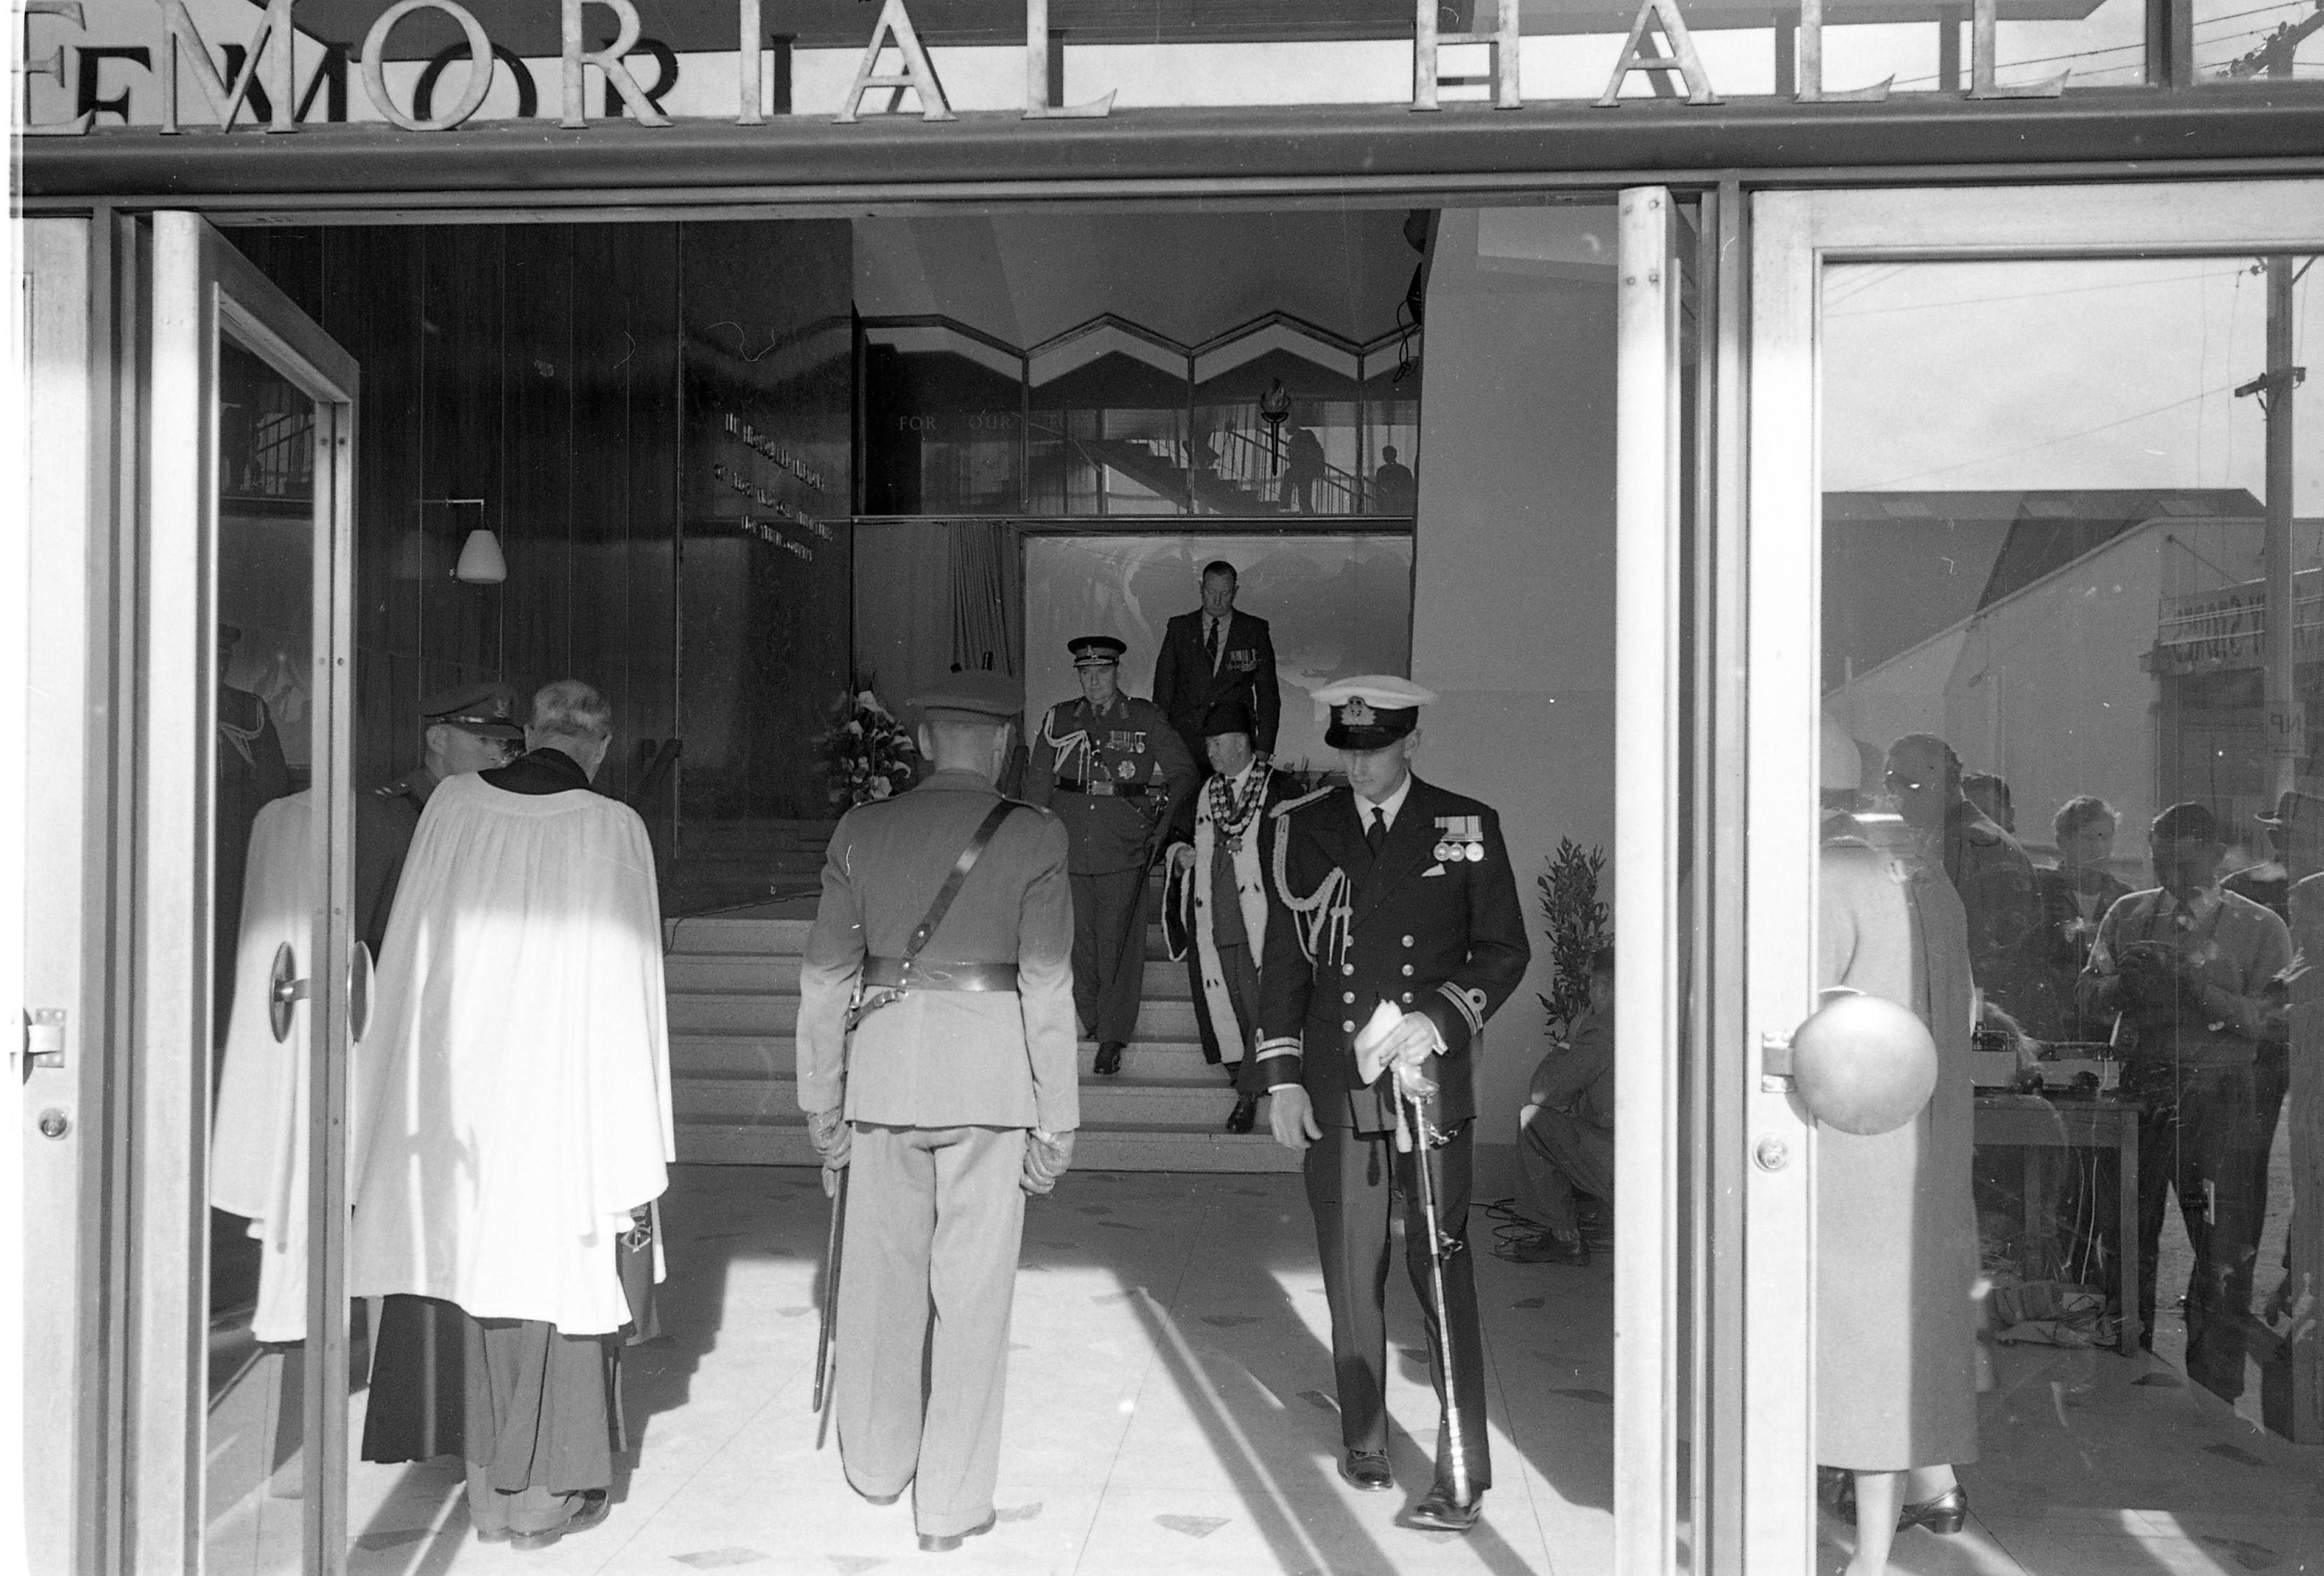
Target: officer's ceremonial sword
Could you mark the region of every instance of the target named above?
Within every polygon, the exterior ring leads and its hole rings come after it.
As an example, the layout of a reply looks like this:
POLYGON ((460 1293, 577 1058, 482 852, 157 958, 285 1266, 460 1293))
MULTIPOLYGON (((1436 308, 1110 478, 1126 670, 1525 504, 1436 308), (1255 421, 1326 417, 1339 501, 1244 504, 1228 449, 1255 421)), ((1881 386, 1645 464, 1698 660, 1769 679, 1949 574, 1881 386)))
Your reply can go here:
POLYGON ((1425 1094, 1406 1087, 1404 1080, 1391 1072, 1390 1078, 1411 1121, 1423 1230, 1426 1236, 1430 1294, 1438 1337, 1438 1349, 1444 1378, 1445 1426, 1448 1438, 1447 1463, 1453 1497, 1464 1504, 1471 1496, 1459 1398, 1451 1350, 1452 1335, 1444 1284, 1444 1264, 1449 1244, 1439 1228, 1432 1155, 1443 1139, 1425 1116, 1425 1094))

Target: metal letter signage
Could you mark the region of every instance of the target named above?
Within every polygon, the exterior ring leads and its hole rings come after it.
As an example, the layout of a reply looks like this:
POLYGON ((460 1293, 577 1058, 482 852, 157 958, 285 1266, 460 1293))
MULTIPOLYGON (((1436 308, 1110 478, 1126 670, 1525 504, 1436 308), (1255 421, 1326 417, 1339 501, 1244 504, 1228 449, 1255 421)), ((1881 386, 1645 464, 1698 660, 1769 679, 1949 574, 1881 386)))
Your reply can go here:
POLYGON ((1048 0, 1026 0, 1027 31, 1027 94, 1024 118, 1095 118, 1108 115, 1116 95, 1111 90, 1101 99, 1073 106, 1050 104, 1048 0))
POLYGON ((903 0, 885 0, 858 70, 835 121, 840 124, 856 123, 864 94, 875 88, 891 89, 890 111, 900 102, 902 89, 909 88, 919 97, 924 121, 949 121, 955 118, 947 103, 934 67, 913 26, 903 0), (891 37, 903 60, 903 76, 883 76, 876 73, 885 41, 891 37))
POLYGON ((609 88, 619 96, 641 125, 667 126, 670 121, 652 102, 622 63, 622 59, 638 42, 641 23, 632 0, 562 0, 562 60, 563 88, 561 125, 569 128, 586 126, 585 66, 595 64, 604 71, 609 88), (615 41, 604 51, 586 51, 581 31, 584 4, 598 4, 614 12, 619 28, 615 41))
POLYGON ((24 120, 18 129, 27 135, 78 135, 86 134, 95 120, 95 109, 82 111, 73 121, 35 124, 31 118, 29 77, 49 75, 62 88, 67 85, 62 47, 43 58, 33 56, 32 36, 32 17, 51 14, 69 18, 76 27, 86 28, 83 7, 77 0, 23 0, 23 44, 19 63, 15 68, 19 78, 18 99, 24 106, 24 120))
POLYGON ((212 109, 220 128, 229 130, 258 74, 260 61, 272 43, 273 69, 268 92, 272 109, 270 131, 293 132, 294 87, 291 67, 291 0, 270 0, 245 60, 230 88, 220 76, 182 0, 163 0, 164 60, 161 79, 163 134, 179 134, 180 62, 191 62, 194 82, 212 109))
POLYGON ((2047 97, 2060 96, 2070 73, 2062 70, 2052 78, 2041 81, 2006 87, 1997 86, 1997 0, 1974 0, 1972 24, 1972 87, 1967 97, 1978 99, 2047 97))
POLYGON ((1712 88, 1674 0, 1644 0, 1604 93, 1594 102, 1602 108, 1618 106, 1618 93, 1628 75, 1635 71, 1678 73, 1689 89, 1686 102, 1692 105, 1713 105, 1723 102, 1712 88), (1659 26, 1669 53, 1650 55, 1641 51, 1649 25, 1659 26))
POLYGON ((1886 100, 1894 75, 1872 88, 1827 93, 1823 87, 1822 59, 1823 24, 1823 0, 1802 0, 1798 36, 1798 89, 1794 101, 1803 103, 1831 102, 1876 102, 1886 100))
POLYGON ((1471 85, 1488 78, 1441 77, 1437 57, 1441 46, 1482 44, 1488 48, 1491 65, 1492 102, 1496 108, 1510 109, 1522 106, 1519 69, 1520 32, 1519 0, 1476 0, 1479 6, 1491 6, 1495 20, 1489 31, 1480 27, 1468 32, 1444 33, 1439 31, 1437 11, 1439 0, 1416 0, 1413 110, 1432 111, 1439 109, 1439 89, 1443 84, 1471 85))
MULTIPOLYGON (((493 45, 477 19, 455 0, 399 0, 374 22, 364 42, 362 75, 367 97, 384 117, 405 130, 433 131, 451 129, 466 120, 480 106, 488 89, 493 71, 493 45), (412 12, 431 7, 442 11, 455 20, 466 33, 470 51, 470 64, 464 90, 452 109, 442 115, 422 120, 407 114, 392 101, 385 78, 386 41, 395 23, 412 12)), ((288 106, 290 97, 287 88, 278 97, 278 103, 288 106)), ((288 13, 288 0, 277 0, 288 13)))

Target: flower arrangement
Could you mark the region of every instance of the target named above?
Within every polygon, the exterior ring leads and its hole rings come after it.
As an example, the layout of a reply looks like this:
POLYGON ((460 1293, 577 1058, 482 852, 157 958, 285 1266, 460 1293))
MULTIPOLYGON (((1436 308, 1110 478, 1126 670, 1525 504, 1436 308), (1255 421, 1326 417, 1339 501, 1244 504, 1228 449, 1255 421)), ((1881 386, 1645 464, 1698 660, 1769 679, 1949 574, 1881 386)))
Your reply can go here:
POLYGON ((832 725, 820 740, 825 757, 829 802, 839 809, 886 798, 912 785, 918 751, 915 742, 867 683, 863 688, 837 697, 830 710, 832 725))
POLYGON ((1591 958, 1612 941, 1609 908, 1596 896, 1606 856, 1600 846, 1585 851, 1569 838, 1563 838, 1537 880, 1556 981, 1552 995, 1538 997, 1547 1014, 1550 1037, 1554 1043, 1565 1045, 1575 1020, 1588 1006, 1588 972, 1591 958))

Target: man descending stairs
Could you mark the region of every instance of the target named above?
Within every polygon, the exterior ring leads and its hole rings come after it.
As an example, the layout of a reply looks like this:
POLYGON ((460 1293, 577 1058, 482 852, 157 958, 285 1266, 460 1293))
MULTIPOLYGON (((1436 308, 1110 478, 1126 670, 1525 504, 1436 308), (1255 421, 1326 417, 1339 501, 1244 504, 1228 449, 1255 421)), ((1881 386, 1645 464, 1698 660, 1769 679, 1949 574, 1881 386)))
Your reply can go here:
MULTIPOLYGON (((793 1035, 798 1005, 798 962, 811 921, 801 905, 798 918, 742 913, 670 920, 665 962, 678 1158, 681 1162, 806 1166, 818 1163, 796 1103, 793 1035)), ((1094 1044, 1081 1045, 1083 1124, 1075 1154, 1075 1169, 1136 1171, 1286 1172, 1298 1169, 1299 1157, 1276 1145, 1264 1130, 1239 1136, 1222 1130, 1235 1097, 1220 1069, 1204 1059, 1187 971, 1168 960, 1159 925, 1147 930, 1148 961, 1135 1036, 1123 1050, 1119 1075, 1093 1077, 1094 1044)))

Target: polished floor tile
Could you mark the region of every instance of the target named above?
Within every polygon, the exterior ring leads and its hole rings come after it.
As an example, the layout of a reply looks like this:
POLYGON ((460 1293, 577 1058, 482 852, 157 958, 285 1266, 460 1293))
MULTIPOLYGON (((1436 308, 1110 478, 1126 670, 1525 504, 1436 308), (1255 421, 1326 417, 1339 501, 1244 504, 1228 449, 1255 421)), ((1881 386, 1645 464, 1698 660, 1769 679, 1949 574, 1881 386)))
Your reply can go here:
MULTIPOLYGON (((755 1576, 844 1576, 909 1568, 1049 1576, 1595 1575, 1612 1564, 1612 1267, 1517 1266, 1491 1257, 1491 1221, 1480 1210, 1471 1233, 1488 1364, 1494 1485, 1479 1530, 1464 1538, 1398 1525, 1430 1478, 1436 1413, 1416 1301, 1398 1249, 1388 1283, 1392 1494, 1360 1494, 1338 1479, 1339 1422, 1312 1227, 1297 1176, 1078 1175, 1028 1209, 1015 1308, 996 1527, 938 1561, 918 1552, 909 1506, 871 1507, 844 1485, 836 1448, 810 1408, 827 1208, 811 1172, 683 1166, 664 1207, 671 1278, 663 1288, 664 1340, 624 1354, 624 1400, 633 1443, 605 1525, 533 1553, 474 1541, 456 1470, 353 1465, 349 1512, 355 1576, 743 1571, 755 1576)), ((1997 1353, 1996 1389, 1981 1398, 1981 1461, 1963 1469, 1974 1515, 1963 1535, 1904 1535, 1890 1567, 1901 1576, 2219 1576, 2324 1569, 2324 1478, 2313 1453, 2260 1433, 2236 1408, 2181 1382, 2161 1359, 2012 1347, 1997 1353)), ((296 1570, 300 1502, 258 1470, 270 1381, 264 1369, 215 1417, 210 1570, 254 1575, 296 1570)), ((1842 1569, 1854 1532, 1823 1517, 1818 1571, 1842 1569)))

